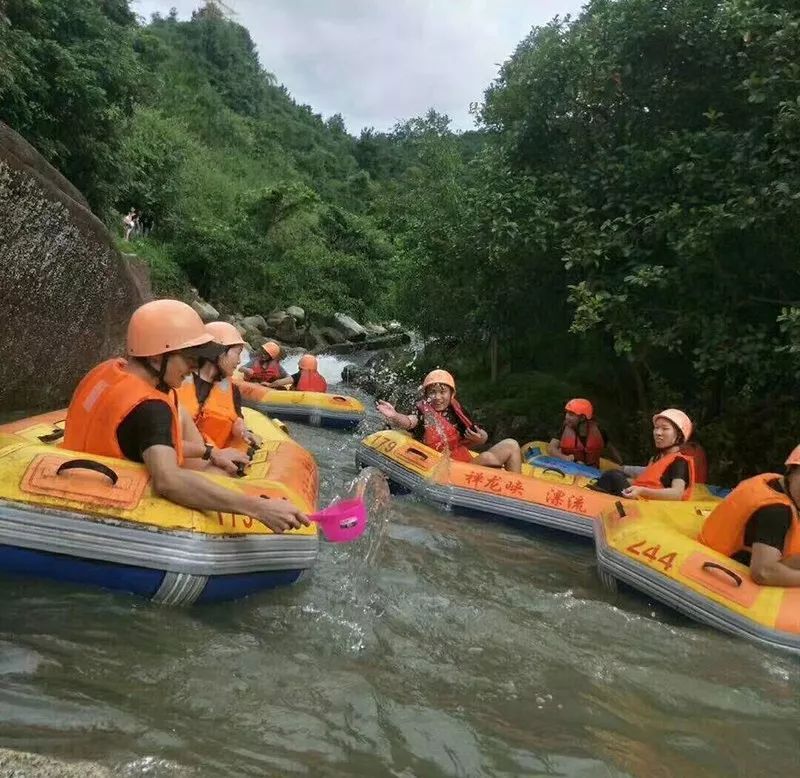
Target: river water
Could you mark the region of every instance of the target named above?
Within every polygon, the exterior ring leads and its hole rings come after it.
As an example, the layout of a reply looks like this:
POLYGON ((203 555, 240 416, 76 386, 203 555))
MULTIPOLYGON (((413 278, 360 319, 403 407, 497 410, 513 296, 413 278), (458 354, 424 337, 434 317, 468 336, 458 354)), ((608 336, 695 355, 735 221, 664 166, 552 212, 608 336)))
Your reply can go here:
MULTIPOLYGON (((409 497, 396 497, 369 529, 371 536, 349 546, 325 545, 313 576, 291 588, 234 603, 186 610, 165 609, 128 596, 28 580, 0 578, 0 747, 98 763, 123 776, 395 776, 399 778, 450 776, 795 776, 800 774, 800 663, 794 658, 770 652, 692 623, 632 593, 606 594, 595 577, 591 544, 559 535, 450 514, 409 497)), ((318 456, 323 502, 341 493, 356 473, 352 457, 358 436, 292 425, 293 435, 318 456)))

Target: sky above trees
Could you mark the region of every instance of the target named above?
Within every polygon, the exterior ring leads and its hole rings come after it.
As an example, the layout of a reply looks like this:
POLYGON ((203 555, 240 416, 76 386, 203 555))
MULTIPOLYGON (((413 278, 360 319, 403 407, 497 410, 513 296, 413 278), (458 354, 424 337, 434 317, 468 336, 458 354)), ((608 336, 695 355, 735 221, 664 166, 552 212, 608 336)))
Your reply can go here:
MULTIPOLYGON (((482 99, 484 90, 497 74, 498 68, 532 27, 547 22, 552 16, 579 12, 582 0, 370 0, 228 0, 226 4, 236 12, 235 20, 248 28, 257 45, 263 67, 275 73, 298 101, 327 116, 341 112, 351 133, 357 134, 362 127, 391 128, 396 122, 421 114, 431 107, 452 117, 454 129, 470 129, 474 124, 469 105, 482 99)), ((166 15, 173 5, 181 18, 187 18, 203 0, 133 0, 133 10, 147 18, 156 11, 166 15)))

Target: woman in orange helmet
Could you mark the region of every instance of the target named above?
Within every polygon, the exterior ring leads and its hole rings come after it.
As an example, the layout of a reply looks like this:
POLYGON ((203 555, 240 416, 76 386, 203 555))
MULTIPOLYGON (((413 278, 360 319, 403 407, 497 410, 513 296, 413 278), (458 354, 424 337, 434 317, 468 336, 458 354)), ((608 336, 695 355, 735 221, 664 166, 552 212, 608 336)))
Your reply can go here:
POLYGON ((258 520, 277 533, 309 523, 299 509, 284 500, 264 500, 222 487, 186 468, 187 459, 209 453, 191 419, 178 405, 176 391, 198 365, 200 359, 216 359, 220 350, 194 310, 183 302, 172 300, 156 300, 140 306, 132 315, 127 332, 127 359, 109 359, 94 368, 79 382, 68 407, 63 447, 75 451, 142 462, 149 472, 155 494, 189 508, 243 514, 258 520), (189 426, 195 435, 185 435, 189 426))
POLYGON ((606 448, 614 460, 621 462, 621 457, 615 447, 609 443, 607 433, 595 422, 592 403, 585 398, 575 398, 566 403, 564 421, 559 436, 552 439, 548 447, 548 454, 555 458, 582 463, 594 467, 599 467, 601 455, 606 448))
POLYGON ((455 398, 456 386, 452 375, 448 371, 436 369, 430 372, 423 381, 424 399, 416 405, 415 413, 409 415, 398 413, 392 405, 385 401, 377 401, 376 408, 393 426, 411 431, 416 439, 438 451, 448 451, 451 458, 457 461, 471 462, 488 467, 503 468, 520 474, 522 458, 519 445, 516 440, 506 439, 496 444, 473 459, 469 449, 484 445, 488 438, 488 433, 473 423, 469 415, 455 398))
POLYGON ((800 520, 798 509, 800 502, 800 446, 797 446, 785 461, 785 474, 771 473, 757 475, 742 482, 718 505, 705 521, 698 539, 705 545, 750 567, 751 578, 760 585, 800 587, 800 520))
POLYGON ((315 356, 311 354, 304 354, 300 359, 298 365, 298 372, 292 375, 293 384, 293 388, 298 391, 307 391, 324 393, 327 392, 327 382, 323 376, 318 372, 318 362, 315 356))
POLYGON ((220 346, 222 350, 216 359, 200 358, 198 370, 189 377, 178 390, 178 396, 181 404, 189 413, 205 441, 212 449, 208 456, 214 461, 214 449, 234 448, 245 452, 250 445, 260 446, 261 442, 257 436, 248 431, 243 419, 240 389, 229 380, 238 365, 245 342, 234 325, 226 322, 214 322, 206 325, 206 329, 220 346))
POLYGON ((246 380, 261 384, 270 388, 287 389, 291 387, 293 382, 291 377, 280 364, 281 348, 275 341, 268 341, 261 346, 261 352, 254 356, 250 363, 241 370, 246 380))

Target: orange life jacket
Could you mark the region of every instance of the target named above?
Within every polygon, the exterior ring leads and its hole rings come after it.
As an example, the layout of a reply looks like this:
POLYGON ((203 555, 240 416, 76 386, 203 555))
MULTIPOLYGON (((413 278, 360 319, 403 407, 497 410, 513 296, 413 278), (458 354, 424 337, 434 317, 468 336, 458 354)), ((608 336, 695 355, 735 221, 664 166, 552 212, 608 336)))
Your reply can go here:
POLYGON ((260 382, 269 383, 280 378, 281 374, 280 362, 277 360, 271 360, 265 365, 259 361, 254 364, 250 369, 253 375, 248 380, 255 382, 260 382))
POLYGON ((791 509, 792 521, 784 542, 783 551, 784 557, 800 553, 800 521, 797 508, 789 496, 770 487, 769 482, 780 479, 780 475, 773 473, 767 473, 754 476, 741 482, 712 512, 705 521, 698 538, 701 543, 727 556, 733 556, 741 551, 751 551, 750 547, 745 544, 745 534, 748 521, 758 509, 772 505, 786 505, 791 509))
MULTIPOLYGON (((449 450, 451 459, 458 461, 469 462, 472 458, 468 448, 464 446, 461 434, 457 426, 449 421, 445 413, 437 411, 428 402, 422 401, 416 407, 418 414, 424 425, 423 443, 437 451, 449 450)), ((465 428, 471 428, 474 424, 467 416, 457 401, 453 398, 450 402, 450 407, 465 428)))
POLYGON ((605 442, 597 424, 592 421, 587 421, 587 436, 585 444, 580 438, 577 429, 571 428, 565 425, 562 431, 559 447, 563 454, 573 456, 575 461, 584 463, 591 466, 599 465, 601 455, 605 446, 605 442))
POLYGON ((689 470, 689 478, 690 482, 687 484, 681 500, 690 500, 695 481, 694 464, 693 459, 679 452, 667 454, 657 459, 651 461, 642 473, 634 479, 633 485, 655 489, 663 489, 664 487, 661 478, 673 462, 680 458, 685 460, 688 464, 689 470))
POLYGON ((62 444, 64 448, 98 455, 125 458, 117 439, 117 428, 134 409, 147 400, 158 400, 168 405, 172 415, 171 434, 179 465, 184 461, 180 420, 175 393, 164 394, 142 379, 126 370, 127 362, 123 359, 110 359, 96 366, 81 380, 73 395, 67 413, 65 434, 62 444))
POLYGON ((327 383, 323 376, 316 370, 300 370, 300 375, 297 382, 296 389, 298 391, 327 392, 327 383))
POLYGON ((698 483, 708 483, 708 465, 706 453, 702 446, 692 440, 681 447, 681 452, 687 456, 692 458, 694 465, 696 478, 698 483))
POLYGON ((211 444, 219 448, 228 447, 231 443, 233 427, 239 417, 236 413, 233 392, 233 385, 228 379, 213 383, 210 391, 202 406, 198 400, 194 376, 190 376, 178 390, 178 395, 180 402, 193 418, 203 438, 211 444))

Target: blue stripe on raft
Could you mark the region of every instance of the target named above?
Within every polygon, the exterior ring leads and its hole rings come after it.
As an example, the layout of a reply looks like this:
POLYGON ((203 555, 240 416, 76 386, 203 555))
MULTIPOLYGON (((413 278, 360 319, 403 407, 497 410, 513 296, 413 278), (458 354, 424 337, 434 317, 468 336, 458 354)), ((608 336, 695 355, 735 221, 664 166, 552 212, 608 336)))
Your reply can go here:
POLYGON ((302 570, 287 570, 285 571, 273 571, 260 573, 234 574, 209 578, 207 585, 195 603, 207 603, 238 599, 265 590, 293 584, 300 578, 302 570))
POLYGON ((151 598, 161 585, 164 575, 162 571, 94 560, 82 559, 65 555, 4 545, 0 545, 0 572, 80 584, 93 585, 103 588, 124 591, 151 598))
POLYGON ((600 474, 600 470, 581 463, 568 461, 535 453, 540 450, 536 448, 527 452, 526 459, 529 464, 544 468, 546 467, 555 468, 568 475, 578 475, 596 479, 600 474))

